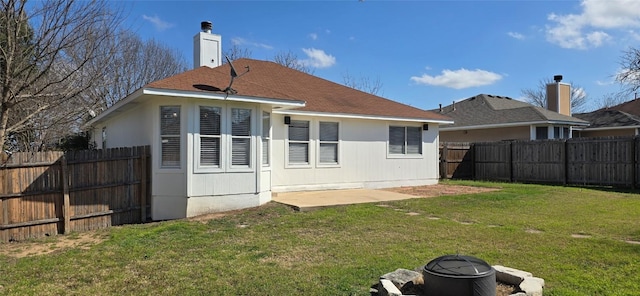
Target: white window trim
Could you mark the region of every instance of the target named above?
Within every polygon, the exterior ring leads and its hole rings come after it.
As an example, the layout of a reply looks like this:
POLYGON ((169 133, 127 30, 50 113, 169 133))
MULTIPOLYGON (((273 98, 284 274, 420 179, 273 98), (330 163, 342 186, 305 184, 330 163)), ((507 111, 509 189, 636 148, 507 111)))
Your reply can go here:
POLYGON ((226 158, 223 153, 222 156, 223 160, 226 159, 226 172, 253 172, 254 165, 256 162, 255 158, 256 146, 254 142, 257 133, 256 128, 255 108, 246 107, 235 105, 229 105, 227 108, 227 118, 222 120, 227 122, 227 133, 221 133, 227 138, 228 154, 226 158), (232 136, 232 109, 244 109, 250 111, 250 136, 232 136), (234 138, 243 139, 249 138, 249 165, 232 165, 232 143, 234 138))
POLYGON ((260 110, 260 129, 259 127, 260 135, 260 164, 263 170, 266 171, 270 170, 272 166, 272 132, 273 112, 270 110, 260 110), (267 148, 268 152, 267 157, 267 164, 262 163, 262 154, 264 153, 262 144, 263 136, 262 132, 264 128, 264 113, 269 113, 269 129, 267 137, 267 148))
MULTIPOLYGON (((195 114, 194 118, 195 122, 194 127, 194 152, 193 156, 195 164, 194 169, 194 173, 217 173, 224 172, 224 156, 227 152, 225 147, 224 134, 226 130, 226 109, 223 105, 207 104, 195 104, 195 114), (221 109, 221 123, 220 129, 221 133, 219 137, 220 141, 220 159, 219 166, 205 165, 201 165, 201 149, 200 151, 201 142, 200 127, 200 107, 216 107, 221 109)), ((207 138, 211 136, 203 136, 207 138)))
POLYGON ((256 112, 255 108, 248 106, 232 104, 213 104, 195 104, 194 109, 194 128, 193 135, 194 141, 193 149, 194 173, 222 173, 245 172, 253 172, 256 161, 256 147, 255 143, 256 133, 256 121, 255 116, 256 112), (215 166, 200 165, 200 139, 201 137, 199 133, 200 128, 199 113, 200 106, 207 107, 217 107, 221 108, 221 133, 220 137, 221 141, 220 154, 221 158, 219 167, 215 166), (249 166, 236 166, 232 165, 232 144, 231 127, 232 129, 231 109, 246 109, 251 111, 251 131, 249 137, 243 136, 237 138, 250 138, 250 155, 249 166))
POLYGON ((312 168, 313 166, 311 155, 314 155, 312 150, 314 146, 312 143, 313 128, 314 124, 313 125, 313 120, 309 119, 304 119, 291 117, 291 121, 305 121, 309 122, 309 140, 305 142, 308 143, 308 156, 307 154, 308 163, 291 163, 289 160, 289 143, 304 143, 304 141, 289 141, 289 125, 285 125, 285 143, 284 147, 285 151, 285 168, 312 168))
POLYGON ((317 126, 317 136, 315 137, 317 140, 315 146, 317 152, 315 156, 316 164, 317 167, 328 168, 337 168, 341 167, 342 159, 341 149, 342 145, 342 122, 337 120, 319 120, 313 124, 317 126), (337 163, 322 163, 320 160, 320 147, 321 143, 337 143, 337 163), (320 141, 320 122, 337 123, 338 125, 338 141, 320 141))
POLYGON ((565 139, 568 139, 572 137, 572 131, 573 131, 571 126, 559 125, 531 125, 530 128, 530 140, 538 140, 537 137, 537 128, 540 127, 546 127, 547 129, 547 138, 545 139, 539 139, 542 140, 565 139), (560 129, 560 133, 559 137, 555 137, 555 128, 559 128, 560 129), (564 135, 564 129, 568 127, 568 135, 564 135))
MULTIPOLYGON (((394 124, 387 124, 386 133, 386 149, 387 159, 425 159, 425 152, 424 154, 425 149, 424 145, 425 131, 423 130, 421 125, 405 124, 399 123, 394 124), (396 154, 390 153, 389 144, 390 146, 389 132, 389 128, 392 126, 405 127, 405 138, 406 136, 406 127, 416 127, 420 129, 421 135, 421 150, 420 148, 421 153, 417 154, 409 154, 405 153, 401 154, 396 154)), ((406 137, 405 140, 406 142, 406 137)))
POLYGON ((168 104, 166 105, 162 104, 157 107, 157 113, 156 117, 158 121, 158 126, 157 124, 158 132, 157 131, 158 139, 157 141, 158 145, 158 155, 161 157, 158 157, 158 167, 161 171, 166 173, 182 171, 184 164, 185 159, 184 155, 182 155, 185 148, 183 141, 184 119, 184 108, 182 105, 168 104), (167 166, 163 165, 162 160, 162 141, 163 137, 162 130, 162 125, 161 121, 162 111, 161 111, 163 107, 178 107, 180 110, 180 134, 176 136, 174 135, 168 137, 175 137, 179 138, 179 146, 180 150, 179 153, 179 157, 180 161, 178 166, 167 166))

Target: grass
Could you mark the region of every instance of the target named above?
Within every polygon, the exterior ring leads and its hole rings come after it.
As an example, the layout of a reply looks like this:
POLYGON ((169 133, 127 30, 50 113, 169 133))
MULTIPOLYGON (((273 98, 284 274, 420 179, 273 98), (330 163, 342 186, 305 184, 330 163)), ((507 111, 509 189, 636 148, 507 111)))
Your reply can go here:
POLYGON ((380 275, 399 268, 416 268, 441 255, 455 253, 477 256, 494 265, 498 264, 529 271, 546 281, 545 295, 633 295, 640 291, 637 273, 640 268, 640 246, 623 242, 627 240, 640 241, 640 198, 637 194, 593 189, 531 185, 470 182, 447 182, 453 184, 502 187, 501 191, 479 194, 408 200, 388 203, 345 206, 300 213, 275 203, 204 223, 184 220, 110 228, 103 231, 105 240, 88 248, 59 249, 50 254, 18 258, 0 255, 0 294, 15 295, 358 295, 368 295, 369 288, 380 275), (587 238, 573 238, 573 234, 586 234, 587 238))

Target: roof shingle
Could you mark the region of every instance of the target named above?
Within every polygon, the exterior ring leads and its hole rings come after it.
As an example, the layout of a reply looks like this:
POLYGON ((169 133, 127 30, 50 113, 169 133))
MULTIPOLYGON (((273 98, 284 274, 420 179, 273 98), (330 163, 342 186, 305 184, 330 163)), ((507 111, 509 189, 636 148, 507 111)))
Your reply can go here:
MULTIPOLYGON (((409 118, 440 121, 451 121, 450 117, 437 113, 423 110, 354 89, 311 75, 285 67, 273 62, 248 59, 239 59, 233 62, 235 69, 242 73, 245 67, 249 67, 250 71, 246 74, 236 79, 232 87, 237 91, 237 96, 241 96, 298 101, 302 101, 306 103, 305 107, 296 109, 302 111, 375 116, 409 118)), ((230 81, 230 66, 226 64, 215 68, 201 67, 161 80, 147 84, 145 88, 176 90, 192 92, 206 92, 223 94, 230 81)))
MULTIPOLYGON (((489 125, 510 124, 553 121, 566 122, 570 124, 586 125, 588 122, 574 117, 568 116, 523 102, 506 97, 483 94, 480 94, 448 106, 443 107, 441 114, 446 115, 454 119, 455 123, 447 128, 489 125)), ((439 112, 439 109, 434 109, 433 112, 439 112)))

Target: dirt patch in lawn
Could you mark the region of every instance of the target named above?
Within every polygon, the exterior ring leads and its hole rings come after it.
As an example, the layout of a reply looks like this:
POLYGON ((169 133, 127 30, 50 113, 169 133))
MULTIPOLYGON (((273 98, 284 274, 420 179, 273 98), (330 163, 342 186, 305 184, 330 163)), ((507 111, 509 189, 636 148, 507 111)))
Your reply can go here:
POLYGON ((0 255, 4 255, 10 257, 21 258, 29 256, 42 255, 49 254, 58 251, 77 248, 80 249, 87 249, 96 244, 100 243, 106 239, 106 236, 100 232, 88 231, 90 232, 76 233, 69 235, 61 235, 40 239, 36 239, 20 242, 0 243, 0 255))
POLYGON ((501 189, 495 188, 480 187, 457 185, 437 184, 435 185, 417 186, 401 187, 384 189, 384 190, 417 196, 426 197, 432 197, 448 195, 453 195, 470 194, 488 192, 497 191, 501 189))

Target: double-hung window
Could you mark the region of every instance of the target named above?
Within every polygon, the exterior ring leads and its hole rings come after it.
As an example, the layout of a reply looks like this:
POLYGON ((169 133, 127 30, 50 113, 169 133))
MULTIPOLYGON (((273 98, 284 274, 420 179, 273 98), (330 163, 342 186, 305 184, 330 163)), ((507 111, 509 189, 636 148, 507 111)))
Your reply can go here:
POLYGON ((268 112, 262 112, 262 165, 265 166, 269 166, 270 162, 269 156, 270 132, 270 113, 268 112))
POLYGON ((221 107, 200 106, 199 110, 200 130, 200 166, 216 167, 220 167, 221 153, 221 107))
POLYGON ((291 120, 291 121, 288 127, 288 144, 289 164, 309 164, 309 121, 291 120))
POLYGON ((339 162, 338 156, 339 146, 339 122, 319 122, 319 164, 338 164, 339 162))
POLYGON ((180 154, 181 142, 180 140, 181 124, 180 106, 160 106, 160 128, 161 150, 161 167, 166 168, 180 168, 180 154))
POLYGON ((413 155, 417 155, 422 154, 422 133, 420 127, 402 126, 389 126, 389 154, 413 155))
POLYGON ((232 153, 231 158, 231 165, 234 166, 246 167, 250 166, 251 154, 251 109, 231 108, 231 149, 232 153))

